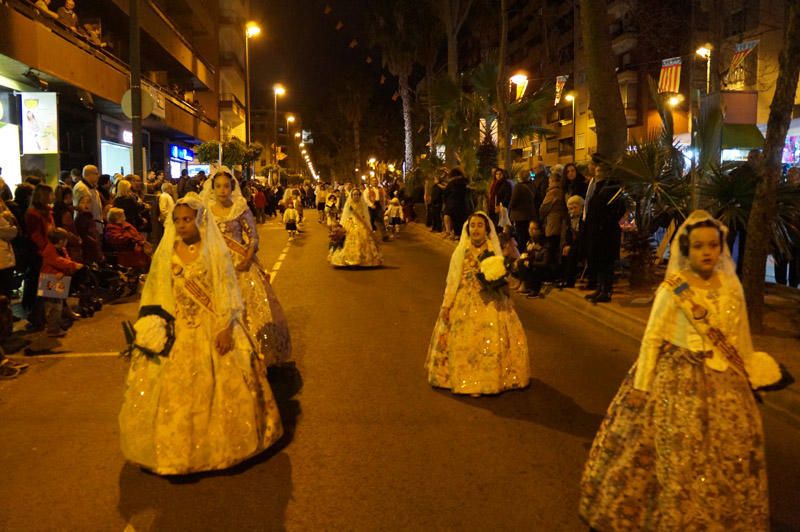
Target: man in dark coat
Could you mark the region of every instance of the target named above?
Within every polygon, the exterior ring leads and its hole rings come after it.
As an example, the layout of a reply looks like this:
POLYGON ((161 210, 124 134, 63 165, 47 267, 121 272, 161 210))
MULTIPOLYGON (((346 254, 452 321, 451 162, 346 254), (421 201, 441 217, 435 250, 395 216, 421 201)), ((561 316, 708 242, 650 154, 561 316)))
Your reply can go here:
POLYGON ((595 275, 597 282, 597 290, 586 296, 587 300, 597 303, 610 302, 613 288, 613 273, 615 261, 619 259, 621 235, 619 220, 625 212, 625 205, 619 193, 620 187, 616 184, 608 181, 605 174, 607 170, 599 165, 601 159, 596 155, 592 158, 595 165, 595 177, 590 181, 585 205, 582 235, 584 239, 589 276, 595 275))
POLYGON ((453 168, 449 174, 450 178, 444 190, 444 198, 445 212, 450 216, 452 223, 452 228, 455 236, 460 237, 463 225, 471 211, 470 204, 468 184, 469 183, 467 179, 459 168, 453 168))
POLYGON ((538 220, 538 214, 537 203, 541 203, 541 200, 537 201, 537 191, 535 185, 530 179, 530 174, 526 172, 521 177, 519 182, 513 189, 510 200, 509 211, 509 217, 514 226, 515 236, 520 250, 525 250, 529 239, 528 227, 531 220, 538 220))

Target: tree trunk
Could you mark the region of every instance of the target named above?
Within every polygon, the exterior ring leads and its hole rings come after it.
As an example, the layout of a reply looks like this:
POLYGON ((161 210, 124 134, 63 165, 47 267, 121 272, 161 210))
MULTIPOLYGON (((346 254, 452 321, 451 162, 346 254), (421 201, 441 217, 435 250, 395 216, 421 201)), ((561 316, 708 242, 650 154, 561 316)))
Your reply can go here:
POLYGON ((764 280, 767 257, 771 240, 769 236, 776 213, 776 196, 777 186, 781 173, 781 163, 783 147, 792 116, 792 110, 800 73, 800 5, 794 1, 790 6, 783 49, 779 59, 779 72, 768 120, 763 166, 759 172, 760 176, 748 221, 747 234, 752 236, 748 241, 745 251, 743 269, 743 285, 751 327, 754 332, 761 332, 763 328, 764 302, 764 280))
POLYGON ((506 63, 508 32, 508 0, 501 0, 500 5, 500 33, 499 46, 498 69, 497 80, 496 84, 498 117, 498 140, 499 150, 504 167, 509 171, 511 170, 511 154, 510 131, 508 113, 509 85, 506 63))
POLYGON ((580 0, 580 12, 582 34, 586 53, 587 78, 590 95, 590 107, 595 119, 598 143, 597 152, 614 161, 624 152, 627 142, 627 124, 614 63, 615 56, 612 50, 608 22, 607 0, 580 0))
MULTIPOLYGON (((352 123, 353 127, 354 151, 355 159, 355 163, 354 168, 356 168, 360 171, 364 171, 363 170, 361 159, 360 148, 360 121, 356 121, 352 123)), ((360 183, 359 175, 356 175, 356 182, 360 183)))
POLYGON ((405 174, 411 170, 414 161, 413 154, 413 131, 411 105, 411 90, 409 86, 408 73, 399 76, 400 93, 402 104, 405 139, 404 161, 405 163, 403 170, 404 179, 405 174))

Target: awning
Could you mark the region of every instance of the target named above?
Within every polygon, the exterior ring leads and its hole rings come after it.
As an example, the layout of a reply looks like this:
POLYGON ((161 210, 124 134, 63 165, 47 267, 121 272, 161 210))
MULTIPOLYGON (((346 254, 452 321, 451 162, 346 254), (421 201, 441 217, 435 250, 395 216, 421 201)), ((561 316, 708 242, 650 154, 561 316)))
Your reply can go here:
POLYGON ((764 147, 765 139, 761 132, 755 124, 724 124, 722 135, 722 149, 760 149, 764 147))

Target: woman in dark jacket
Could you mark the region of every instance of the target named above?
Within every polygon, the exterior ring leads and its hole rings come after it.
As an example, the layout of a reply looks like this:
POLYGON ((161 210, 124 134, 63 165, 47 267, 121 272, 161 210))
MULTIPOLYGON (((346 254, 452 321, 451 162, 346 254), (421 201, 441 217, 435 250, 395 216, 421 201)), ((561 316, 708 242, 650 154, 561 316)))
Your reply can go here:
POLYGON ((432 232, 441 232, 443 228, 442 222, 443 195, 445 187, 440 176, 435 176, 433 185, 431 186, 430 207, 432 227, 432 232))
POLYGON ((588 180, 578 171, 577 166, 573 163, 568 163, 564 168, 564 173, 566 180, 564 186, 565 197, 568 198, 576 195, 585 198, 586 196, 588 185, 588 180))
POLYGON ((25 213, 25 228, 26 234, 35 247, 35 256, 31 256, 32 261, 28 266, 25 276, 25 284, 22 301, 23 308, 31 312, 28 321, 35 325, 40 325, 43 321, 43 316, 33 312, 36 300, 36 294, 38 287, 38 280, 44 252, 49 243, 47 235, 49 230, 54 227, 54 223, 50 206, 53 200, 53 192, 50 186, 42 184, 37 184, 34 190, 30 206, 25 213))
POLYGON ((132 189, 132 183, 126 180, 117 183, 117 195, 113 202, 113 207, 121 209, 125 212, 126 220, 140 231, 145 224, 143 217, 147 209, 138 196, 132 189))
POLYGON ((449 174, 450 179, 444 191, 444 202, 446 214, 450 216, 453 233, 456 238, 460 237, 462 228, 471 210, 469 204, 469 197, 468 180, 460 169, 454 167, 449 174))

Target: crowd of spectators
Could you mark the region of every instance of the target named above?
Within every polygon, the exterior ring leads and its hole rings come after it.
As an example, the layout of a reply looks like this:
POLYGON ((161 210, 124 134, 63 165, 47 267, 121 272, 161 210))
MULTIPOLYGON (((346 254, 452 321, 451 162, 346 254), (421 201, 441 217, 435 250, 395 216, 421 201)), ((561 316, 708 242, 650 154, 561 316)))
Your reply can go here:
MULTIPOLYGON (((626 210, 624 201, 618 195, 619 186, 607 179, 596 155, 587 168, 588 177, 584 175, 575 164, 556 165, 548 169, 541 161, 529 172, 524 172, 514 181, 504 168, 494 168, 486 196, 486 208, 498 231, 508 264, 519 281, 516 291, 531 298, 543 297, 552 286, 574 287, 579 278, 584 280, 584 288, 590 291, 586 298, 595 303, 609 302, 613 291, 614 265, 620 254, 621 231, 619 222, 626 210)), ((426 189, 427 224, 433 232, 441 232, 445 238, 458 239, 465 217, 475 209, 474 193, 470 190, 468 182, 458 168, 448 172, 442 171, 426 189)))
MULTIPOLYGON (((163 219, 153 221, 154 216, 159 217, 160 198, 149 196, 141 178, 135 175, 101 175, 95 165, 87 165, 80 171, 62 172, 57 186, 52 187, 36 176, 29 176, 12 192, 0 179, 0 324, 26 318, 29 331, 43 331, 49 337, 61 338, 76 319, 90 317, 103 306, 97 294, 98 279, 114 275, 138 287, 139 276, 146 274, 153 249, 151 242, 153 230, 163 219), (49 275, 59 279, 70 278, 70 298, 42 296, 43 280, 49 275), (11 301, 15 294, 19 296, 19 317, 13 317, 11 301), (78 301, 76 306, 65 303, 78 301)), ((13 368, 0 355, 0 362, 4 367, 0 374, 13 373, 13 368)), ((161 188, 162 194, 174 189, 167 180, 161 188)))

